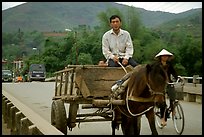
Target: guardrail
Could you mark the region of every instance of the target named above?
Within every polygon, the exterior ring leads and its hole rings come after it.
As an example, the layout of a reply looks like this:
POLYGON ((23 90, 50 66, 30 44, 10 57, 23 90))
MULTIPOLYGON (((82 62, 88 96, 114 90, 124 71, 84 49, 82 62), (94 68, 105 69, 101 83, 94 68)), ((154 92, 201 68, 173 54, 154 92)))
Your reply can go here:
POLYGON ((53 126, 47 121, 43 119, 43 118, 26 106, 20 102, 8 93, 3 90, 2 91, 2 110, 3 120, 6 124, 7 122, 7 128, 9 128, 11 133, 11 135, 64 135, 64 134, 53 126))
POLYGON ((184 91, 183 94, 183 99, 184 101, 193 102, 202 103, 202 84, 196 84, 196 85, 193 83, 186 83, 183 90, 184 91))
POLYGON ((185 83, 184 86, 179 85, 175 85, 175 87, 177 95, 177 99, 182 100, 189 102, 193 102, 202 103, 202 84, 196 84, 196 87, 194 83, 185 83))
POLYGON ((183 90, 183 95, 182 93, 183 99, 184 101, 193 102, 202 103, 202 77, 199 77, 199 75, 193 75, 193 77, 183 77, 185 81, 186 85, 183 90), (191 84, 191 86, 188 86, 187 88, 187 84, 191 84))
POLYGON ((187 83, 193 83, 196 87, 196 84, 202 84, 202 77, 199 77, 199 75, 193 75, 193 77, 188 77, 182 76, 184 79, 186 84, 187 83))

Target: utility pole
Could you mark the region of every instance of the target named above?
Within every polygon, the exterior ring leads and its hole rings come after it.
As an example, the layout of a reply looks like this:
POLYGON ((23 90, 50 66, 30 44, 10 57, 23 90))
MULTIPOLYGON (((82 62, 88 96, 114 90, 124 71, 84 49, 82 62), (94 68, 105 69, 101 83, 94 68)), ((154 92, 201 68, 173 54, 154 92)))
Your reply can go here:
POLYGON ((74 31, 74 36, 75 42, 76 54, 76 66, 78 63, 78 54, 77 41, 77 33, 78 32, 74 31))
MULTIPOLYGON (((73 32, 74 36, 74 42, 75 50, 76 50, 75 52, 76 54, 75 53, 76 57, 76 63, 75 63, 77 66, 78 62, 78 54, 77 41, 77 31, 74 31, 70 29, 65 29, 65 31, 69 32, 73 32)), ((72 56, 70 56, 71 60, 71 65, 72 63, 72 56)), ((70 52, 72 53, 72 47, 70 52)), ((71 54, 70 53, 70 55, 71 55, 71 54)))

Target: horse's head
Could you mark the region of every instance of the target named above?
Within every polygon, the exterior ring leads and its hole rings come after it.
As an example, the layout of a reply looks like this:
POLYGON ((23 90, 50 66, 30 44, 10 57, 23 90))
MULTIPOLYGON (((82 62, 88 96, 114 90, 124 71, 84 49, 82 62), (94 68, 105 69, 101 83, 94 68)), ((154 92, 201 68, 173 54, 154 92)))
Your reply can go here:
POLYGON ((165 91, 167 80, 167 74, 166 72, 160 63, 154 62, 156 63, 148 64, 146 65, 147 77, 147 85, 149 88, 149 92, 150 90, 151 94, 155 96, 154 101, 157 102, 162 102, 164 101, 165 91))

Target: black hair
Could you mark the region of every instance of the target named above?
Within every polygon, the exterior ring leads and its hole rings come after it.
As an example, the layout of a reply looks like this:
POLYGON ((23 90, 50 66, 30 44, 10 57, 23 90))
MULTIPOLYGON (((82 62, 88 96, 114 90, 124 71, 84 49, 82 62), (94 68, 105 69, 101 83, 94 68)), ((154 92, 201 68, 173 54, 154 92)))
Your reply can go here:
POLYGON ((110 24, 112 20, 116 18, 118 18, 121 22, 121 18, 117 15, 112 15, 110 18, 110 24))

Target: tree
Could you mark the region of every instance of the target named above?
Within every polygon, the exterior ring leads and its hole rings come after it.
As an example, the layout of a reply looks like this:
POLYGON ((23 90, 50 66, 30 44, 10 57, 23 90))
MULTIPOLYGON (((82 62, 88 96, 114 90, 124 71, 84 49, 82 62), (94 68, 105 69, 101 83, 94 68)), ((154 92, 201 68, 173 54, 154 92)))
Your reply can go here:
POLYGON ((136 8, 132 7, 127 7, 127 9, 125 13, 124 14, 125 19, 122 20, 123 26, 124 26, 123 28, 129 31, 132 38, 132 39, 139 38, 139 35, 140 37, 142 31, 141 30, 142 25, 141 22, 140 17, 138 13, 136 8))
POLYGON ((92 63, 93 65, 92 58, 91 54, 87 53, 89 54, 84 53, 80 53, 78 57, 78 64, 81 65, 92 65, 92 63))
POLYGON ((198 39, 196 39, 190 36, 189 36, 187 37, 186 37, 185 41, 181 47, 179 47, 179 54, 181 58, 181 59, 180 63, 184 66, 188 76, 197 75, 203 76, 202 75, 202 46, 202 42, 198 39))

